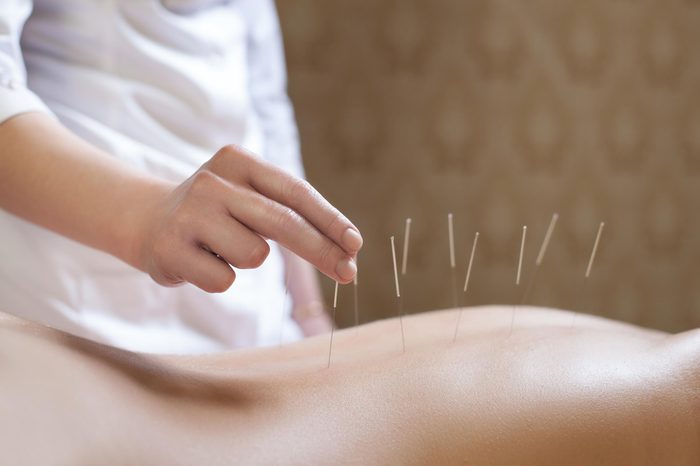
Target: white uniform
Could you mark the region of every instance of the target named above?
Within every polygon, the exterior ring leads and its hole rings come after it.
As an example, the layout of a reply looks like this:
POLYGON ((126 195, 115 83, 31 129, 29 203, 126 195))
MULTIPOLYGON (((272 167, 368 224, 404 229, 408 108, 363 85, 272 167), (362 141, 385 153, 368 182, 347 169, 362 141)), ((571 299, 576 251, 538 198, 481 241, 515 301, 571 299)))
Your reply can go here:
MULTIPOLYGON (((0 122, 25 111, 51 112, 76 134, 129 164, 160 177, 181 182, 224 145, 235 142, 302 176, 294 116, 285 90, 286 80, 279 27, 273 0, 1 0, 0 5, 0 122)), ((300 337, 299 329, 289 316, 289 305, 284 298, 283 261, 276 246, 260 269, 239 271, 233 287, 224 294, 206 294, 190 284, 172 289, 159 286, 147 276, 111 256, 72 241, 0 210, 0 310, 102 342, 137 351, 188 353, 214 351, 233 347, 278 343, 283 322, 287 340, 300 337)))

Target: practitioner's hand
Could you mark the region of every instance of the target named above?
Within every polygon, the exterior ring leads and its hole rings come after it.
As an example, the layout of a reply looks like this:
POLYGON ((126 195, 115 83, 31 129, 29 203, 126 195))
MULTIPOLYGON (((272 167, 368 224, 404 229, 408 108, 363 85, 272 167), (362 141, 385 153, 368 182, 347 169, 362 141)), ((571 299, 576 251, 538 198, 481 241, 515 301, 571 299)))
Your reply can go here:
POLYGON ((305 181, 291 176, 279 168, 237 147, 227 146, 219 151, 192 176, 179 186, 162 187, 160 199, 151 207, 144 226, 138 234, 134 246, 137 265, 151 275, 156 282, 171 286, 187 281, 210 293, 227 290, 236 278, 231 266, 242 269, 260 267, 270 251, 265 238, 274 240, 308 261, 329 277, 342 283, 351 282, 357 270, 354 258, 362 245, 362 239, 357 228, 305 181))

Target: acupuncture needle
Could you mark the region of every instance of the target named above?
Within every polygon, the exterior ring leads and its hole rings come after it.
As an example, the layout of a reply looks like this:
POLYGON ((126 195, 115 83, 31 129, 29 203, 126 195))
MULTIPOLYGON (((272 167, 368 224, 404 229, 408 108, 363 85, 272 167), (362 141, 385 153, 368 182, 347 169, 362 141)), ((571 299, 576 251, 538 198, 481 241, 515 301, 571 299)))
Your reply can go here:
POLYGON ((394 236, 391 236, 390 239, 392 253, 393 265, 393 269, 395 281, 395 286, 397 302, 397 311, 400 323, 401 330, 402 344, 403 353, 405 353, 405 339, 403 323, 402 316, 402 308, 397 266, 395 246, 395 240, 394 236))
MULTIPOLYGON (((523 258, 527 231, 527 226, 524 225, 522 229, 522 233, 518 263, 515 284, 517 288, 520 284, 523 258)), ((514 325, 516 306, 514 303, 512 311, 510 327, 509 336, 512 334, 514 325)))
MULTIPOLYGON (((473 262, 478 241, 479 237, 479 233, 478 230, 475 234, 468 263, 466 274, 465 282, 463 290, 464 295, 467 294, 471 273, 473 262)), ((463 310, 462 306, 459 311, 458 317, 456 325, 453 339, 453 343, 456 342, 463 310)))
MULTIPOLYGON (((606 222, 600 222, 598 229, 591 253, 585 273, 584 278, 583 285, 581 288, 581 297, 585 296, 585 291, 588 280, 590 276, 602 233, 606 222)), ((578 314, 578 310, 574 310, 574 313, 572 319, 571 326, 573 329, 578 314)), ((582 307, 581 305, 576 307, 582 307)), ((581 298, 579 301, 583 300, 581 298)))
POLYGON ((530 277, 525 291, 522 296, 520 304, 523 305, 528 298, 543 260, 556 225, 559 217, 558 213, 554 213, 551 219, 536 259, 535 263, 535 267, 530 277))
POLYGON ((452 302, 453 308, 457 309, 458 305, 458 301, 456 277, 456 264, 455 255, 454 238, 453 215, 452 213, 449 213, 447 217, 448 221, 448 232, 449 248, 450 270, 451 282, 452 302))
POLYGON ((402 259, 401 272, 402 276, 406 275, 407 267, 407 261, 408 255, 410 234, 412 219, 406 217, 405 224, 402 259))
POLYGON ((335 284, 333 304, 333 311, 332 324, 330 338, 328 357, 328 363, 327 368, 330 368, 331 359, 331 355, 332 349, 336 314, 339 283, 336 280, 335 284))
MULTIPOLYGON (((407 267, 407 262, 409 249, 410 239, 410 235, 412 220, 411 218, 406 218, 405 222, 404 237, 402 251, 401 274, 402 278, 406 275, 407 267)), ((400 315, 404 314, 403 313, 402 309, 400 309, 400 315)), ((398 304, 402 307, 401 303, 398 304)))

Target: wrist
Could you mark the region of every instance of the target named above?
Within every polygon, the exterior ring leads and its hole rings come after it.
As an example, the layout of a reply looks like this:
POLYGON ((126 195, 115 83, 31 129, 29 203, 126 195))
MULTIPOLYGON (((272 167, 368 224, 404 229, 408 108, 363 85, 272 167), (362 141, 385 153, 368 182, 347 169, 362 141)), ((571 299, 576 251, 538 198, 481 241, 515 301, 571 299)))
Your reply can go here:
POLYGON ((139 180, 138 185, 130 189, 126 207, 115 226, 115 230, 117 237, 115 244, 119 245, 119 250, 115 251, 115 255, 130 265, 142 271, 146 270, 145 250, 154 225, 161 214, 164 201, 174 188, 175 184, 152 178, 139 180))

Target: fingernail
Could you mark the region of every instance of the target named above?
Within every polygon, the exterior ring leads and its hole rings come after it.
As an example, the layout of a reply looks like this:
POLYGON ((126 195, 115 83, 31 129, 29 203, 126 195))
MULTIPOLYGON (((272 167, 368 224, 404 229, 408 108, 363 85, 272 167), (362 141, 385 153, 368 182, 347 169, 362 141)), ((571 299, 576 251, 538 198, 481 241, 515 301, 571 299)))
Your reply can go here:
POLYGON ((345 281, 349 281, 356 275, 357 271, 357 267, 354 261, 349 258, 345 258, 340 261, 336 267, 336 272, 341 279, 345 281))
POLYGON ((352 228, 347 228, 344 232, 341 239, 343 247, 346 251, 353 252, 358 251, 362 247, 363 241, 362 237, 357 231, 352 228))

